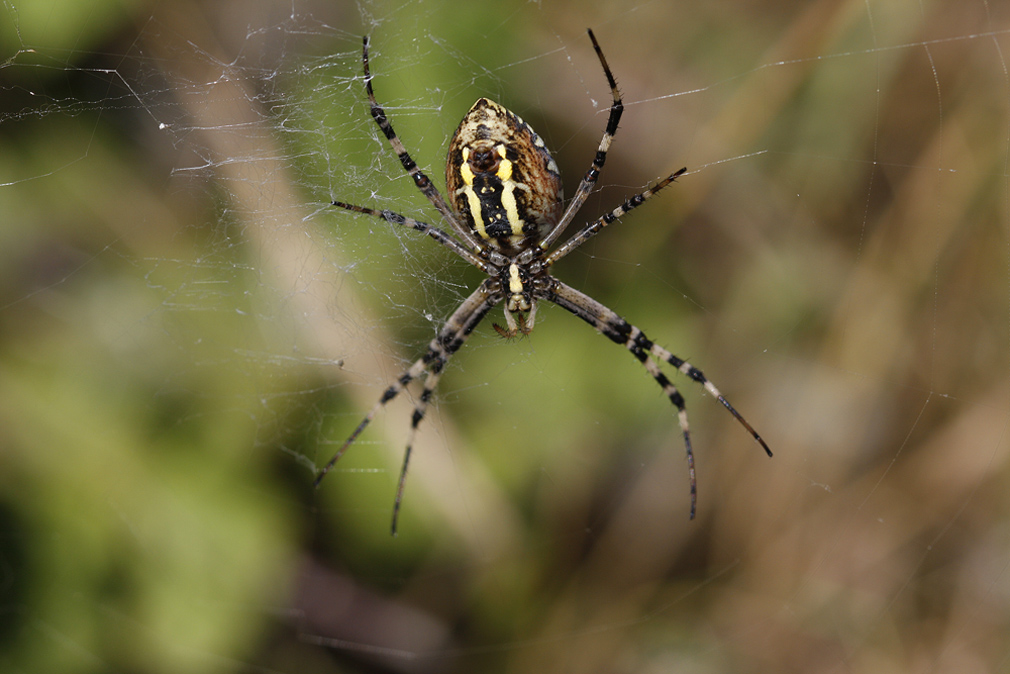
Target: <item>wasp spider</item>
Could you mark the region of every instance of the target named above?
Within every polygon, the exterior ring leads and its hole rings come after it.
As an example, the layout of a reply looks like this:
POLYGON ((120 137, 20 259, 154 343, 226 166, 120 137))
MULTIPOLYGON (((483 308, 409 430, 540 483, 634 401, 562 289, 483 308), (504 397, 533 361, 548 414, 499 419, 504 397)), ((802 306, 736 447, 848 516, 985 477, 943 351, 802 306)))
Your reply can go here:
POLYGON ((449 145, 446 169, 446 187, 449 204, 408 154, 374 95, 368 57, 368 38, 364 37, 363 54, 364 79, 372 116, 390 143, 405 170, 458 237, 436 227, 398 213, 333 201, 333 205, 423 232, 489 276, 456 310, 428 346, 426 353, 395 380, 316 477, 316 486, 383 407, 423 374, 425 383, 415 406, 393 507, 392 534, 396 535, 398 517, 414 437, 447 362, 491 309, 504 302, 505 327, 495 324, 494 329, 504 337, 529 334, 533 329, 538 299, 552 302, 587 322, 612 341, 626 348, 647 370, 679 412, 679 423, 686 447, 691 499, 690 518, 695 518, 697 495, 695 469, 684 399, 656 362, 664 361, 709 391, 747 430, 768 454, 772 454, 764 440, 697 368, 650 341, 642 331, 594 299, 551 276, 550 267, 606 227, 659 192, 687 170, 680 169, 579 230, 563 244, 548 252, 580 210, 598 179, 623 111, 623 103, 614 77, 591 30, 589 35, 613 96, 608 122, 594 160, 565 208, 560 174, 543 141, 521 118, 488 98, 480 98, 463 118, 449 145))

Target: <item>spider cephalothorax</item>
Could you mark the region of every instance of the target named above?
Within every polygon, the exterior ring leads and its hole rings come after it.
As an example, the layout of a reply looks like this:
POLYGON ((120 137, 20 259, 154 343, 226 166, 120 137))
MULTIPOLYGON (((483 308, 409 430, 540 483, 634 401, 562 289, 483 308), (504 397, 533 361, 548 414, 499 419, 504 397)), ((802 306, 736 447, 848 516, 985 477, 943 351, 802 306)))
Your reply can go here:
POLYGON ((488 275, 487 279, 459 306, 429 345, 426 353, 397 378, 317 476, 317 485, 378 412, 418 377, 425 375, 423 390, 416 403, 394 502, 392 529, 394 536, 414 437, 446 364, 492 307, 503 303, 507 327, 493 326, 505 338, 532 332, 538 300, 547 300, 571 312, 626 349, 644 366, 678 410, 679 422, 686 447, 691 493, 690 518, 695 517, 697 496, 694 460, 684 399, 655 361, 666 362, 713 394, 771 456, 768 445, 697 368, 649 340, 642 331, 599 302, 553 277, 549 268, 608 225, 653 196, 687 170, 682 168, 588 224, 557 248, 550 249, 577 214, 596 183, 624 109, 615 79, 591 30, 589 35, 613 95, 607 126, 594 159, 566 209, 564 204, 561 175, 543 141, 519 116, 487 98, 480 98, 463 118, 449 145, 446 170, 446 186, 451 207, 410 157, 375 98, 369 69, 367 36, 362 47, 366 89, 373 118, 391 144, 405 170, 459 238, 423 222, 392 212, 333 201, 333 205, 422 231, 488 275))

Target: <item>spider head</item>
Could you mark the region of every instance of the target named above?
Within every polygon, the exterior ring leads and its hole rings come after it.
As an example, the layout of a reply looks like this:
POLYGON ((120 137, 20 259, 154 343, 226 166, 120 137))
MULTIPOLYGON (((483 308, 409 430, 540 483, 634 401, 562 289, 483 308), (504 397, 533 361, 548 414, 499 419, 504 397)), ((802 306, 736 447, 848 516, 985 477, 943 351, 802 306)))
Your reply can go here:
POLYGON ((450 143, 446 171, 446 183, 452 209, 477 237, 504 254, 513 255, 536 244, 561 217, 563 190, 557 166, 540 137, 518 116, 489 99, 480 98, 463 118, 450 143))
POLYGON ((530 311, 534 302, 530 277, 526 269, 513 263, 502 271, 502 288, 505 292, 505 310, 509 313, 530 311))
POLYGON ((511 338, 519 334, 527 335, 532 331, 536 309, 536 300, 533 294, 534 281, 527 268, 513 262, 501 270, 498 277, 499 288, 504 297, 504 306, 507 329, 495 324, 494 328, 498 333, 507 338, 511 338))

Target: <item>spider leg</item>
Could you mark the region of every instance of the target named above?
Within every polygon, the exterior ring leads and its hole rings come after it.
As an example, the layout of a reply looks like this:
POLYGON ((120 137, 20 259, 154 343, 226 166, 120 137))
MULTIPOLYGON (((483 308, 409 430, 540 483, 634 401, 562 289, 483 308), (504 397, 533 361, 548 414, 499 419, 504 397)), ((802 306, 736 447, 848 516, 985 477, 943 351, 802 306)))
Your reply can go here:
POLYGON ((607 154, 623 112, 623 102, 615 79, 597 42, 592 30, 587 30, 610 87, 613 99, 606 128, 591 166, 578 186, 574 195, 562 217, 540 244, 542 250, 547 250, 560 236, 584 204, 596 182, 605 163, 607 154))
POLYGON ((391 533, 396 536, 398 515, 414 439, 416 431, 421 422, 444 367, 451 357, 465 342, 468 336, 490 310, 501 301, 501 297, 492 291, 493 279, 488 279, 462 303, 450 317, 439 333, 429 344, 427 352, 398 377, 384 392, 372 408, 334 455, 317 475, 314 483, 316 487, 382 408, 401 393, 409 384, 423 374, 427 373, 423 390, 413 412, 404 460, 399 477, 392 518, 391 533))
POLYGON ((690 488, 690 500, 691 504, 689 519, 695 519, 697 500, 697 487, 695 465, 685 401, 683 397, 672 382, 663 374, 656 363, 649 355, 628 347, 662 388, 664 393, 678 409, 678 420, 684 440, 688 467, 690 488))
POLYGON ((426 234, 439 243, 447 247, 465 260, 490 275, 494 274, 496 270, 490 267, 487 263, 457 241, 448 233, 438 228, 417 220, 389 210, 378 210, 333 200, 332 205, 355 212, 378 217, 390 223, 405 226, 426 234))
POLYGON ((686 171, 686 167, 679 170, 640 193, 631 197, 615 209, 594 221, 585 225, 581 230, 546 257, 546 264, 551 265, 572 252, 608 225, 644 203, 686 171))
MULTIPOLYGON (((439 382, 444 367, 452 353, 446 353, 427 365, 427 371, 421 396, 415 404, 415 408, 411 418, 411 425, 408 433, 403 462, 399 476, 393 509, 391 528, 391 534, 396 537, 398 518, 410 459, 417 430, 426 412, 428 404, 439 382)), ((432 355, 432 350, 430 346, 426 357, 432 355)))
POLYGON ((682 374, 703 385, 705 389, 723 405, 752 436, 757 443, 761 446, 770 458, 774 455, 764 440, 746 420, 705 376, 699 369, 661 347, 651 342, 639 331, 641 339, 648 344, 650 353, 677 368, 682 374))
POLYGON ((696 482, 694 470, 694 460, 684 399, 674 385, 659 369, 652 357, 667 362, 691 379, 701 384, 742 424, 768 455, 772 457, 772 452, 761 437, 703 374, 700 370, 650 341, 642 331, 599 302, 585 294, 551 277, 551 284, 545 289, 536 291, 540 298, 550 301, 567 310, 593 326, 612 341, 625 347, 642 363, 677 409, 680 426, 685 441, 691 484, 691 495, 692 503, 690 517, 694 518, 696 510, 696 482))
POLYGON ((438 190, 426 175, 415 163, 398 137, 383 109, 376 101, 372 85, 373 77, 370 72, 368 58, 369 40, 366 35, 363 39, 363 67, 367 94, 369 99, 371 115, 390 143, 403 167, 413 180, 418 188, 446 220, 472 250, 479 253, 484 248, 469 229, 460 223, 446 203, 438 190))

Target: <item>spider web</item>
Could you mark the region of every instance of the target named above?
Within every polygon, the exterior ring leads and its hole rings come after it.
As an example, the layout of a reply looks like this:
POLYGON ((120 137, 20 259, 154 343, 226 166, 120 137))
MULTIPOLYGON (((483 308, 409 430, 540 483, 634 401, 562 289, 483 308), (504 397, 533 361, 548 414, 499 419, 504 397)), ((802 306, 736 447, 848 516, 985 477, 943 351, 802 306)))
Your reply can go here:
POLYGON ((0 5, 0 289, 0 589, 0 669, 7 671, 555 671, 1004 672, 1010 659, 1006 443, 1010 364, 1009 19, 1005 3, 822 0, 814 3, 512 3, 489 9, 437 2, 117 4, 8 1, 0 5), (626 110, 602 178, 575 225, 602 214, 650 182, 686 165, 688 175, 557 265, 556 276, 599 300, 704 371, 773 446, 771 462, 713 399, 682 376, 698 463, 699 518, 689 523, 686 467, 674 409, 634 359, 563 310, 542 306, 531 337, 505 343, 484 323, 452 361, 418 435, 397 539, 387 535, 393 494, 416 389, 385 407, 317 492, 312 477, 482 277, 423 235, 331 208, 332 199, 393 210, 440 225, 370 118, 361 72, 361 35, 370 34, 375 92, 413 157, 440 187, 447 140, 474 99, 488 95, 523 116, 554 151, 570 195, 594 153, 606 121, 609 93, 584 28, 592 26, 622 89, 626 110))

